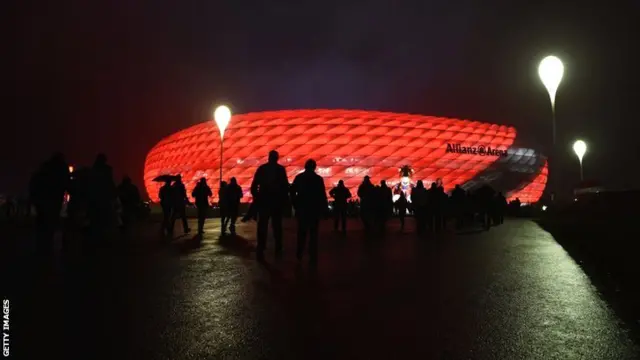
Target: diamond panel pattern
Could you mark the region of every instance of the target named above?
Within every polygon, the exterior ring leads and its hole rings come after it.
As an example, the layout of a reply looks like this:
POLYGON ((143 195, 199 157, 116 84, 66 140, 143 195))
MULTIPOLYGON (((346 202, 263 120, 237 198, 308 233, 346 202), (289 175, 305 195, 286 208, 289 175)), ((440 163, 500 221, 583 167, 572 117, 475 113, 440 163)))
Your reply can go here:
POLYGON ((514 191, 507 195, 507 199, 509 202, 518 198, 519 198, 522 204, 529 204, 537 202, 542 196, 547 182, 548 176, 548 164, 549 163, 545 162, 544 166, 539 174, 536 176, 532 182, 524 186, 522 189, 514 191))
MULTIPOLYGON (((399 181, 399 167, 408 163, 414 170, 413 181, 423 179, 427 184, 441 177, 447 191, 471 178, 497 160, 499 156, 446 153, 447 142, 468 146, 488 146, 505 151, 512 145, 516 136, 516 128, 466 120, 406 114, 350 110, 288 110, 234 115, 225 133, 223 168, 224 180, 235 176, 245 191, 244 201, 250 201, 249 188, 256 167, 265 162, 269 150, 276 149, 281 155, 280 163, 286 166, 290 180, 303 169, 305 160, 312 158, 317 161, 319 174, 323 176, 328 189, 342 179, 354 194, 364 175, 370 175, 375 184, 384 179, 392 185, 399 181)), ((152 148, 146 159, 144 170, 145 186, 151 200, 157 201, 160 184, 152 181, 157 175, 181 173, 189 193, 199 178, 207 177, 216 194, 220 162, 220 134, 214 122, 210 121, 180 131, 162 140, 152 148)), ((533 183, 521 190, 520 200, 535 198, 546 182, 546 172, 542 172, 533 183)))

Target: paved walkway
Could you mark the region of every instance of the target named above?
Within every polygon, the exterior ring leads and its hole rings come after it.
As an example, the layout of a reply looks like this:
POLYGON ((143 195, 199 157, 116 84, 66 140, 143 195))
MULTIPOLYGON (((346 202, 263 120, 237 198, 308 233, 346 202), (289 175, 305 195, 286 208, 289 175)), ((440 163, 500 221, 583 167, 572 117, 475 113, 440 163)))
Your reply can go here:
POLYGON ((347 239, 333 234, 327 225, 323 230, 320 263, 317 273, 295 265, 292 224, 288 224, 285 260, 276 263, 269 252, 266 266, 253 260, 255 224, 242 225, 239 231, 244 238, 220 242, 217 222, 210 222, 201 245, 185 236, 165 246, 141 241, 127 247, 128 251, 74 259, 46 268, 34 266, 27 258, 16 257, 10 271, 15 282, 12 297, 12 348, 28 358, 44 355, 77 359, 432 359, 639 359, 640 353, 613 312, 600 297, 582 270, 553 238, 531 221, 512 220, 487 232, 445 235, 425 242, 391 228, 384 240, 366 245, 355 221, 347 239))

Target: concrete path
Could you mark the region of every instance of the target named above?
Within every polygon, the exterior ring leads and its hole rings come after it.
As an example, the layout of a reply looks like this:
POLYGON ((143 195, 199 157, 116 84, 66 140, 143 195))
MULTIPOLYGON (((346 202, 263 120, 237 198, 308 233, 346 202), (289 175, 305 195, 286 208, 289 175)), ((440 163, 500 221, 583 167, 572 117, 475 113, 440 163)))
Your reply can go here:
POLYGON ((640 353, 621 323, 600 296, 581 269, 553 238, 530 220, 511 220, 487 232, 450 233, 428 240, 418 240, 413 233, 401 234, 393 225, 383 240, 366 242, 355 220, 346 239, 332 232, 328 223, 323 226, 319 269, 315 273, 305 264, 299 267, 294 258, 294 223, 288 223, 285 259, 277 263, 268 248, 267 265, 254 261, 255 224, 242 224, 239 238, 220 240, 217 221, 210 221, 201 244, 185 235, 166 245, 155 241, 155 229, 148 228, 122 250, 82 257, 76 255, 52 265, 36 265, 28 255, 16 255, 2 277, 11 276, 12 348, 18 358, 63 357, 67 359, 525 359, 639 359, 640 353))

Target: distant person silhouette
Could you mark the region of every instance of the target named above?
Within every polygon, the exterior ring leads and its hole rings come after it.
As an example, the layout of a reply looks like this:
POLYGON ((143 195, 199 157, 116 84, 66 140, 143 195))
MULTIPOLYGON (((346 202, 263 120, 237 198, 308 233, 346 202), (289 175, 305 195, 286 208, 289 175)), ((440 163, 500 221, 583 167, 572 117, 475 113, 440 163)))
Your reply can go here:
POLYGON ((451 214, 455 217, 456 221, 456 228, 461 229, 464 225, 466 195, 465 190, 461 188, 459 184, 456 184, 454 189, 451 194, 450 203, 451 201, 451 214))
POLYGON ((477 189, 475 193, 478 209, 483 227, 488 230, 491 226, 491 214, 492 204, 495 192, 488 184, 486 184, 477 189))
POLYGON ((91 225, 91 233, 93 238, 99 243, 106 241, 109 229, 116 223, 115 203, 117 196, 117 189, 113 177, 113 172, 112 167, 108 165, 106 156, 100 153, 96 158, 91 170, 89 213, 89 217, 91 225))
POLYGON ((188 223, 186 215, 186 206, 189 202, 187 195, 186 187, 182 181, 181 175, 178 175, 175 181, 172 186, 173 204, 173 214, 172 219, 170 225, 170 232, 172 235, 174 227, 175 220, 179 218, 182 220, 183 231, 185 235, 186 234, 190 233, 190 228, 188 227, 188 223))
POLYGON ((512 214, 515 216, 519 216, 520 212, 521 204, 521 202, 519 198, 516 198, 510 202, 510 205, 512 209, 512 214))
POLYGON ((56 230, 59 224, 60 216, 65 194, 68 188, 70 179, 69 169, 64 157, 61 153, 56 153, 50 159, 43 163, 32 177, 29 186, 31 203, 34 205, 36 212, 36 240, 37 250, 40 255, 51 255, 53 250, 53 241, 56 230))
POLYGON ((427 216, 428 194, 422 180, 418 180, 416 186, 412 189, 410 197, 412 205, 414 209, 414 215, 416 223, 417 232, 420 236, 424 234, 427 226, 427 216))
MULTIPOLYGON (((235 177, 230 178, 230 182, 225 189, 225 193, 224 198, 225 204, 227 211, 227 221, 231 235, 236 235, 236 222, 238 217, 239 211, 240 202, 243 196, 243 192, 235 177)), ((226 223, 223 229, 223 234, 226 228, 226 223)))
POLYGON ((124 176, 121 183, 118 187, 118 195, 122 208, 122 230, 127 231, 135 221, 139 212, 141 201, 139 190, 133 183, 130 177, 124 176))
POLYGON ((408 202, 405 194, 401 189, 400 191, 399 198, 398 198, 394 204, 394 205, 398 212, 398 216, 400 221, 400 230, 404 232, 405 224, 405 219, 408 206, 408 202))
POLYGON ((192 196, 195 200, 195 204, 197 208, 198 228, 198 235, 202 235, 204 232, 204 226, 210 204, 209 203, 209 199, 213 194, 211 189, 208 185, 204 176, 198 182, 194 188, 192 192, 192 196))
POLYGON ((507 201, 502 192, 499 192, 496 196, 495 200, 496 204, 495 203, 496 209, 496 224, 503 224, 504 222, 504 218, 508 205, 507 201))
POLYGON ((282 217, 284 208, 288 203, 289 185, 285 168, 278 163, 279 155, 277 151, 273 150, 269 153, 268 162, 260 166, 256 171, 251 186, 251 192, 258 210, 258 228, 257 232, 258 242, 257 254, 256 255, 258 260, 263 260, 266 246, 268 225, 270 219, 275 240, 275 247, 276 257, 282 257, 282 217))
POLYGON ((393 214, 393 194, 392 189, 388 187, 385 180, 381 180, 380 184, 379 193, 379 199, 380 203, 379 206, 380 212, 379 216, 380 220, 379 226, 381 227, 382 231, 386 231, 386 224, 388 220, 393 214))
POLYGON ((163 215, 162 232, 167 235, 171 233, 171 225, 173 214, 173 204, 174 202, 173 189, 171 186, 171 181, 165 181, 165 184, 160 188, 159 193, 160 204, 162 209, 163 215))
POLYGON ((297 259, 302 261, 307 240, 307 234, 309 234, 309 260, 312 265, 316 265, 318 258, 318 231, 320 218, 327 212, 328 205, 323 177, 315 173, 316 162, 311 159, 306 161, 305 166, 305 171, 297 175, 294 180, 290 190, 291 194, 291 198, 298 224, 297 245, 297 259))
POLYGON ((437 232, 446 229, 448 209, 449 203, 449 197, 445 191, 441 180, 439 179, 438 185, 436 188, 436 200, 434 216, 435 228, 437 232))
POLYGON ((220 213, 221 236, 226 234, 226 228, 227 224, 228 214, 227 202, 225 198, 226 196, 226 189, 228 185, 226 181, 220 181, 220 187, 218 191, 218 205, 220 213))
POLYGON ((369 176, 365 176, 362 183, 359 185, 357 194, 360 200, 360 213, 362 221, 364 225, 365 231, 370 231, 372 227, 375 214, 375 209, 376 201, 375 197, 376 193, 375 188, 371 181, 369 176))
POLYGON ((334 230, 337 231, 339 230, 339 225, 341 225, 342 232, 346 234, 347 214, 348 201, 352 196, 348 188, 345 187, 343 180, 339 180, 338 185, 330 190, 329 195, 334 198, 333 214, 334 216, 334 230))
POLYGON ((440 229, 437 226, 438 220, 440 217, 440 195, 437 183, 436 182, 432 182, 430 187, 427 191, 428 195, 427 196, 427 226, 430 230, 434 232, 440 229))
POLYGON ((89 204, 90 190, 91 169, 87 167, 82 167, 75 170, 71 178, 68 190, 69 198, 69 202, 67 206, 68 223, 70 223, 70 227, 73 228, 79 227, 82 221, 80 218, 81 214, 86 212, 89 204))

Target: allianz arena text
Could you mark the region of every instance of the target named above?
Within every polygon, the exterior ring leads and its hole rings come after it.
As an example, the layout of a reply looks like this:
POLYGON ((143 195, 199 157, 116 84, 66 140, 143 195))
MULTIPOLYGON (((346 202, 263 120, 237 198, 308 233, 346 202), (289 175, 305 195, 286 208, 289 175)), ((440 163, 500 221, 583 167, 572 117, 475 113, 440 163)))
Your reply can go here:
MULTIPOLYGON (((421 180, 428 186, 438 178, 442 179, 446 191, 451 191, 457 183, 469 191, 488 184, 505 194, 509 200, 519 198, 523 204, 539 201, 547 182, 548 170, 546 157, 533 149, 516 145, 517 133, 513 127, 467 120, 385 112, 346 110, 285 110, 234 115, 224 135, 223 176, 225 180, 235 176, 245 192, 244 202, 251 201, 249 189, 253 175, 258 166, 266 161, 269 150, 276 149, 280 154, 280 163, 286 167, 290 181, 303 170, 304 162, 312 157, 318 163, 317 173, 324 177, 327 191, 342 179, 353 194, 366 174, 375 183, 385 180, 392 187, 401 181, 400 168, 406 165, 412 168, 411 183, 421 180)), ((152 181, 156 176, 167 174, 181 174, 190 194, 197 181, 204 176, 217 194, 220 163, 220 132, 212 120, 174 133, 157 143, 147 155, 144 168, 144 184, 151 200, 157 201, 160 184, 152 181)))

